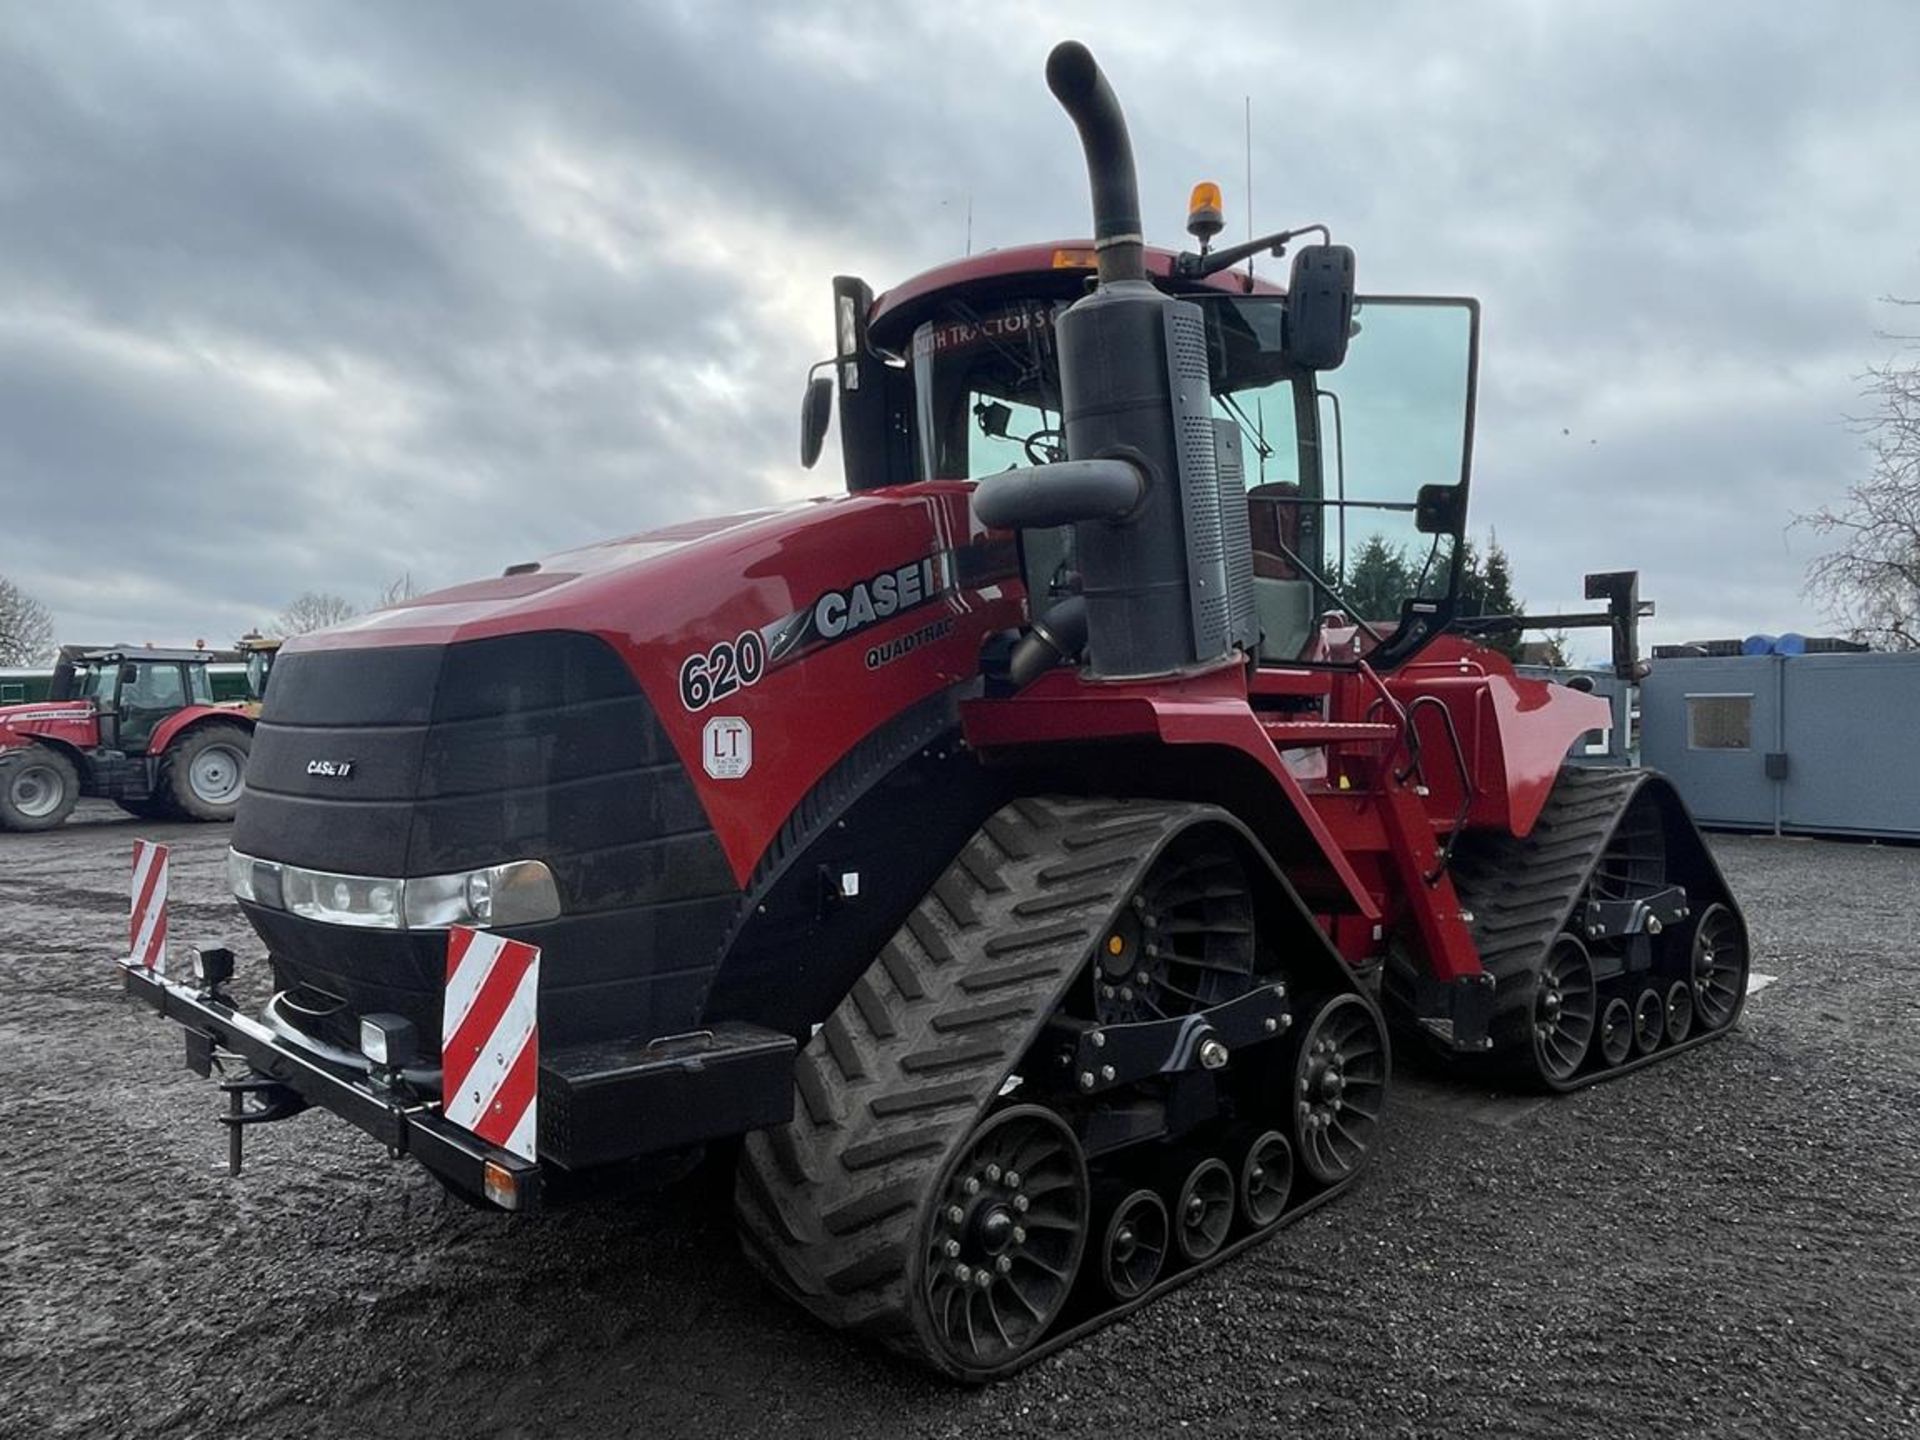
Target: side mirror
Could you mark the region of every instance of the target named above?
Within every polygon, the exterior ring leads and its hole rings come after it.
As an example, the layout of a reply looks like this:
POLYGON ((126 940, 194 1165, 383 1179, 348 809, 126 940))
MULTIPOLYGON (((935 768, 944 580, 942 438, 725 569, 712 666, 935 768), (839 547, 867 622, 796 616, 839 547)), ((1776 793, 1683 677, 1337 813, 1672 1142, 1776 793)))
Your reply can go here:
POLYGON ((834 387, 834 380, 827 376, 818 376, 809 380, 802 405, 800 458, 803 468, 811 468, 817 461, 822 449, 831 412, 834 387))
POLYGON ((140 677, 138 667, 133 664, 126 664, 121 667, 119 679, 121 684, 132 684, 137 683, 140 677))
POLYGON ((1436 535, 1457 535, 1463 530, 1465 518, 1461 485, 1424 484, 1417 493, 1414 517, 1416 531, 1421 534, 1436 535))
POLYGON ((991 438, 1006 439, 1013 413, 1010 407, 999 402, 982 401, 975 406, 974 412, 983 433, 991 438))
POLYGON ((1338 245, 1305 246, 1295 252, 1287 298, 1287 355, 1294 364, 1309 370, 1332 370, 1344 361, 1351 332, 1355 290, 1354 253, 1350 247, 1338 245))

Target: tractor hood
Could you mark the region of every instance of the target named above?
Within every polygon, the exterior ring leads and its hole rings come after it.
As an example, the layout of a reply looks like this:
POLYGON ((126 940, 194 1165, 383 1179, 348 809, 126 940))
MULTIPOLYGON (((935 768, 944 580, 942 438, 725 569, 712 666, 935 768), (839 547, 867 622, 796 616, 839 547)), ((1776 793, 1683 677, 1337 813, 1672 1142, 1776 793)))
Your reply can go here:
POLYGON ((0 751, 17 748, 38 737, 63 740, 84 746, 92 743, 96 714, 93 702, 85 699, 24 702, 0 707, 0 751))
MULTIPOLYGON (((1013 539, 983 530, 970 511, 971 485, 936 481, 668 527, 570 551, 487 580, 456 586, 287 643, 276 662, 249 784, 257 790, 285 783, 289 799, 307 803, 371 793, 376 777, 364 761, 346 780, 304 768, 309 758, 338 765, 360 741, 341 734, 326 754, 313 749, 341 692, 390 695, 393 714, 367 724, 399 725, 445 712, 455 670, 462 690, 479 686, 461 714, 510 713, 539 693, 572 694, 532 677, 529 665, 557 673, 587 638, 633 681, 689 777, 736 878, 744 882, 788 816, 832 765, 876 726, 909 705, 978 677, 982 641, 1022 622, 1023 600, 1013 539), (300 744, 299 764, 276 781, 269 773, 281 742, 300 744)), ((388 781, 398 803, 409 780, 397 774, 388 781)))

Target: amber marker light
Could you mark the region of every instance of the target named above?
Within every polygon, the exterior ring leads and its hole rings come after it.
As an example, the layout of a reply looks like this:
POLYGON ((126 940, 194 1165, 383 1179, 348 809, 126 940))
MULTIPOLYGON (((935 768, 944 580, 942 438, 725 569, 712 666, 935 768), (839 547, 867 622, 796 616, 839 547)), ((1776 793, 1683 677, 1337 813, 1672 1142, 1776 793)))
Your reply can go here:
POLYGON ((521 1201, 517 1178, 508 1168, 495 1161, 490 1160, 485 1162, 483 1170, 483 1187, 487 1198, 502 1209, 519 1210, 521 1201))
POLYGON ((1220 187, 1216 182, 1200 182, 1193 187, 1189 198, 1187 225, 1188 232, 1201 242, 1203 255, 1211 239, 1220 232, 1224 225, 1223 197, 1220 187))

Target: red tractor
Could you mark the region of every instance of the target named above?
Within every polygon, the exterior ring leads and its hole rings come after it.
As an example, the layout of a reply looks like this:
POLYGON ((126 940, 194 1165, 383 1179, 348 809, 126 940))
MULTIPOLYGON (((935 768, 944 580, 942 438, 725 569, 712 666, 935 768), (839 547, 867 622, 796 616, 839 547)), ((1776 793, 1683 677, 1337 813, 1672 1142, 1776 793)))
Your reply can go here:
POLYGON ((205 651, 62 646, 48 700, 0 707, 0 830, 46 830, 62 824, 82 796, 107 798, 138 817, 216 821, 232 819, 240 798, 255 723, 242 707, 214 704, 207 666, 214 657, 205 651))
MULTIPOLYGON (((810 1313, 968 1381, 1000 1376, 1151 1299, 1347 1190, 1375 1149, 1390 1087, 1390 1035, 1478 1073, 1558 1091, 1625 1074, 1726 1033, 1745 996, 1746 928, 1711 857, 1670 786, 1654 775, 1567 767, 1569 745, 1610 721, 1597 697, 1518 675, 1458 617, 1479 323, 1472 300, 1355 295, 1352 252, 1327 240, 1297 249, 1285 290, 1235 267, 1296 234, 1212 252, 1219 204, 1205 192, 1190 219, 1198 254, 1144 247, 1125 123, 1091 56, 1069 43, 1050 57, 1049 83, 1080 129, 1092 180, 1095 237, 975 255, 875 295, 855 279, 834 282, 837 353, 803 409, 803 459, 816 457, 836 392, 848 494, 832 500, 660 529, 558 555, 285 646, 262 717, 230 858, 236 895, 270 955, 275 995, 256 1019, 226 999, 231 955, 203 949, 194 986, 128 970, 128 990, 187 1026, 190 1066, 238 1055, 233 1130, 317 1105, 343 1116, 476 1201, 526 1211, 557 1194, 554 1177, 640 1158, 737 1151, 737 1218, 750 1261, 810 1313), (446 981, 454 925, 537 944, 537 1159, 453 1123, 505 1091, 445 1082, 442 1021, 480 1003, 446 981), (1391 617, 1347 601, 1359 557, 1377 537, 1425 559, 1391 617)), ((1635 668, 1632 576, 1598 577, 1621 669, 1635 668)))

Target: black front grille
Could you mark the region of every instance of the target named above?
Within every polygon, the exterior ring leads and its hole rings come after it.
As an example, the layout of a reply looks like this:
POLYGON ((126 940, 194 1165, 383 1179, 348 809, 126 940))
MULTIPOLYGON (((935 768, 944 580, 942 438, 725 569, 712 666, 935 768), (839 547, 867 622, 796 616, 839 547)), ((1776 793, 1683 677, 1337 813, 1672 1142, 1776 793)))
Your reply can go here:
MULTIPOLYGON (((243 853, 321 871, 401 877, 445 874, 523 858, 549 863, 559 887, 564 917, 526 934, 543 946, 541 1025, 561 1025, 557 1039, 645 1036, 689 1027, 738 896, 730 871, 691 784, 647 699, 622 661, 604 642, 582 633, 542 632, 442 646, 299 652, 280 657, 254 741, 232 844, 243 853)), ((424 1035, 437 1035, 444 938, 323 925, 255 909, 255 923, 273 952, 278 980, 341 995, 351 1012, 393 1008, 412 1015, 424 1035)))

